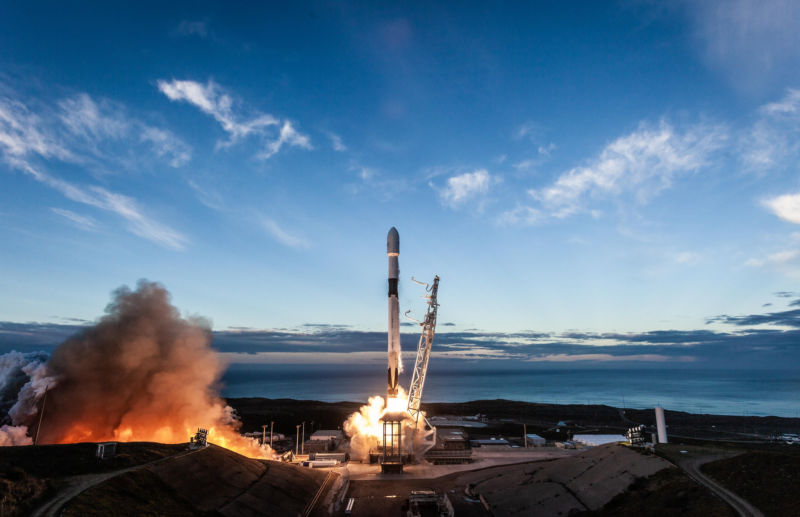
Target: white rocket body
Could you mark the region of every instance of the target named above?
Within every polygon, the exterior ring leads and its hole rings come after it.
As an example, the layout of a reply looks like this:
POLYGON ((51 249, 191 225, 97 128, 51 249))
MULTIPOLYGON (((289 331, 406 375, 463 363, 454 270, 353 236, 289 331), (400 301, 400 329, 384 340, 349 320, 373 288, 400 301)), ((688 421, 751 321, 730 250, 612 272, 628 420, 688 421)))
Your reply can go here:
POLYGON ((395 397, 398 393, 399 371, 401 347, 400 338, 398 288, 399 266, 398 262, 399 252, 399 235, 396 228, 392 227, 387 236, 388 276, 388 356, 387 393, 388 397, 395 397))

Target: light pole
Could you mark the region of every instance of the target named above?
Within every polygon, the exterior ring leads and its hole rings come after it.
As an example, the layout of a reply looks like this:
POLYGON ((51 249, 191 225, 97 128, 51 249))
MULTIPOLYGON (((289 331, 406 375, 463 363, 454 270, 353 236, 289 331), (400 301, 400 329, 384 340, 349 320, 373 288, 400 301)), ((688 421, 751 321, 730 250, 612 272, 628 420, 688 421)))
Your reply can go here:
POLYGON ((266 425, 262 425, 262 438, 261 442, 262 446, 266 443, 266 425))
POLYGON ((303 422, 302 425, 302 433, 301 450, 301 454, 304 454, 304 438, 305 426, 305 422, 303 422))
POLYGON ((270 446, 272 449, 273 445, 273 427, 274 421, 271 421, 270 426, 270 446))
POLYGON ((300 425, 296 425, 296 450, 295 454, 298 455, 299 455, 299 441, 300 425))

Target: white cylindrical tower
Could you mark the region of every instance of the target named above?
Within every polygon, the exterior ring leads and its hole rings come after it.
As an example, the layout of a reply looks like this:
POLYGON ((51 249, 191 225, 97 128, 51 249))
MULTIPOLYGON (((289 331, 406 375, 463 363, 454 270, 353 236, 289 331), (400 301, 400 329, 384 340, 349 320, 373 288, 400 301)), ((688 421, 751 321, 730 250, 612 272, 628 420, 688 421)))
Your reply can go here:
POLYGON ((663 407, 657 405, 655 408, 656 423, 658 440, 659 443, 668 443, 665 420, 664 411, 663 407))

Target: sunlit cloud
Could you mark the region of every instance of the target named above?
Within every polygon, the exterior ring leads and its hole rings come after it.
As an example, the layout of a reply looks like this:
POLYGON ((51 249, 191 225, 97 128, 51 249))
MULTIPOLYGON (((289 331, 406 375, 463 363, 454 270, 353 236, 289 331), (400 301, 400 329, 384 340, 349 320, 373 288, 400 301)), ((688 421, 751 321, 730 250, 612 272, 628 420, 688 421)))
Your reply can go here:
POLYGON ((272 115, 255 112, 247 115, 242 115, 234 111, 234 101, 232 96, 211 80, 204 84, 190 80, 173 80, 169 81, 165 80, 157 80, 157 88, 171 101, 189 103, 216 120, 229 136, 229 140, 217 142, 217 147, 228 147, 250 135, 259 135, 264 142, 265 149, 257 156, 262 159, 267 159, 273 156, 284 146, 292 146, 307 149, 313 148, 309 137, 297 131, 289 120, 282 121, 272 115), (275 131, 266 131, 273 126, 280 126, 277 137, 273 137, 275 131))
POLYGON ((492 177, 486 169, 478 169, 473 172, 469 172, 453 176, 447 179, 445 186, 439 190, 439 195, 442 202, 451 207, 456 207, 467 201, 475 199, 488 193, 491 185, 492 177))
POLYGON ((764 205, 773 213, 780 218, 791 223, 800 224, 800 193, 788 194, 775 197, 764 201, 764 205))
POLYGON ((636 131, 617 139, 605 147, 598 157, 589 161, 586 165, 573 168, 562 174, 549 186, 529 191, 530 196, 540 203, 542 211, 555 218, 565 218, 587 209, 590 199, 618 197, 626 193, 632 194, 638 203, 644 203, 672 184, 675 178, 698 170, 710 164, 712 153, 721 147, 727 136, 726 128, 719 126, 697 125, 681 131, 664 121, 655 126, 642 123, 636 131))

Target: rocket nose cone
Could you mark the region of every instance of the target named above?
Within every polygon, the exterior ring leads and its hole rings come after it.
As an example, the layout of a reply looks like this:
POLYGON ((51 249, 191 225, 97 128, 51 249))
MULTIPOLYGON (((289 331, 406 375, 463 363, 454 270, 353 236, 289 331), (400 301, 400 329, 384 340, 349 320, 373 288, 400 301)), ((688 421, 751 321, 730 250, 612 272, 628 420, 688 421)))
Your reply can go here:
POLYGON ((399 234, 396 228, 392 227, 389 231, 387 237, 387 253, 399 254, 399 234))

